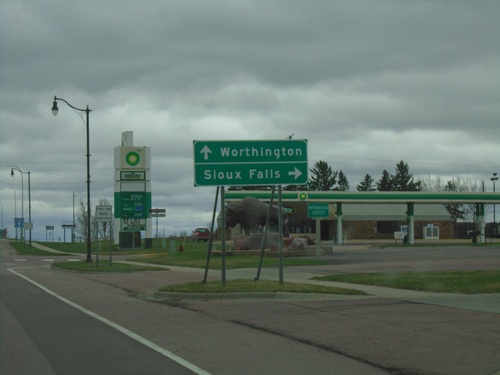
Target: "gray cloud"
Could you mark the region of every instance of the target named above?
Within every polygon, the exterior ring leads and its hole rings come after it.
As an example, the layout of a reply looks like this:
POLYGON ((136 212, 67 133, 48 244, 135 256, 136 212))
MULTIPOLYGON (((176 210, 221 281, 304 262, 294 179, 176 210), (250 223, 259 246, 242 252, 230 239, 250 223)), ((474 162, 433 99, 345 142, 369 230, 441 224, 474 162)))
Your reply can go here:
MULTIPOLYGON (((135 144, 153 147, 153 204, 166 207, 171 216, 163 223, 167 231, 191 230, 191 226, 204 225, 209 218, 215 189, 193 187, 192 139, 283 139, 288 135, 309 140, 309 165, 324 159, 335 169, 345 171, 353 189, 367 172, 377 180, 384 169, 392 172, 397 161, 404 159, 416 176, 436 175, 446 179, 459 175, 488 183, 491 173, 500 171, 498 158, 500 83, 500 49, 498 44, 500 3, 493 1, 321 1, 152 1, 70 1, 2 1, 0 16, 0 119, 2 126, 0 145, 3 164, 15 164, 32 171, 35 223, 38 228, 67 219, 74 191, 78 197, 85 197, 85 123, 68 107, 61 107, 56 119, 49 111, 55 94, 82 108, 91 106, 92 197, 113 199, 113 148, 120 144, 120 132, 133 129, 135 144)), ((0 183, 0 195, 7 217, 12 216, 12 189, 0 183)), ((20 190, 19 178, 11 179, 8 167, 1 167, 0 181, 7 181, 20 190)))

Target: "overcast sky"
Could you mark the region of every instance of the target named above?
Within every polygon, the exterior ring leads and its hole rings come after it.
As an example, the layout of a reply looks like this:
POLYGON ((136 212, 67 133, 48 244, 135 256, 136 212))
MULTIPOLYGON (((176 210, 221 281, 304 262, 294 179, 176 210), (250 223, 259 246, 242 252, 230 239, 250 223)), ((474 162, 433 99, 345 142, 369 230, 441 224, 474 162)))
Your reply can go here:
MULTIPOLYGON (((367 173, 377 181, 385 168, 392 174, 399 159, 407 162, 414 177, 440 176, 444 181, 458 176, 484 182, 486 191, 492 191, 491 175, 500 171, 500 1, 421 0, 417 1, 223 0, 101 0, 95 1, 3 0, 0 5, 0 124, 0 195, 3 224, 13 236, 14 189, 17 197, 17 216, 21 216, 21 176, 11 177, 9 163, 31 173, 33 239, 45 240, 45 225, 55 225, 55 239, 63 238, 62 221, 72 221, 73 193, 79 199, 86 199, 85 121, 61 101, 57 118, 50 112, 54 94, 81 108, 90 107, 92 205, 103 197, 113 202, 113 148, 120 145, 122 131, 134 131, 134 146, 151 146, 153 206, 167 209, 167 217, 158 222, 167 235, 208 225, 216 187, 194 187, 192 140, 254 140, 295 138, 308 140, 310 169, 320 159, 346 174, 353 191, 367 173)), ((24 216, 28 218, 27 175, 24 180, 24 216)))

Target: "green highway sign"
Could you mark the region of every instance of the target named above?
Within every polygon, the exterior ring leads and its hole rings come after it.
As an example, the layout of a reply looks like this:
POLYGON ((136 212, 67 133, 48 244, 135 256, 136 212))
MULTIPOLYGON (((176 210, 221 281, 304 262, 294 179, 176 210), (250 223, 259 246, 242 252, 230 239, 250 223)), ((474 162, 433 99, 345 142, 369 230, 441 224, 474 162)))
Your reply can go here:
POLYGON ((197 140, 193 141, 195 186, 219 186, 272 185, 286 185, 290 184, 297 185, 306 184, 308 177, 307 140, 253 140, 219 141, 207 141, 197 140))
POLYGON ((329 207, 328 203, 308 203, 308 217, 311 218, 315 219, 322 218, 328 218, 329 216, 329 207))

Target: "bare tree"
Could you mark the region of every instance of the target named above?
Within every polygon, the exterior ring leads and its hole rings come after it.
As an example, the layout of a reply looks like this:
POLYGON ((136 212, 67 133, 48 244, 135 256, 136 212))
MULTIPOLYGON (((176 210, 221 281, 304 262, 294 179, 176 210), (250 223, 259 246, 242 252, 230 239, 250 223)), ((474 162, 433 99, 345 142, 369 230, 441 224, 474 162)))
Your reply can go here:
POLYGON ((87 238, 87 234, 89 229, 87 221, 87 206, 83 199, 80 199, 78 205, 76 217, 76 232, 80 237, 85 239, 87 238))
MULTIPOLYGON (((97 229, 96 238, 101 239, 108 239, 110 238, 112 233, 113 233, 113 223, 112 221, 110 222, 97 222, 96 221, 95 226, 97 229)), ((109 201, 105 198, 101 198, 99 201, 99 205, 104 205, 106 206, 111 205, 109 201)), ((96 216, 94 212, 94 217, 98 216, 97 215, 96 216)))
MULTIPOLYGON (((113 223, 105 222, 97 222, 95 208, 91 212, 91 221, 90 225, 91 235, 91 240, 96 241, 99 239, 108 239, 113 228, 113 223)), ((76 217, 76 230, 77 234, 84 238, 87 238, 88 223, 87 222, 87 204, 81 198, 79 201, 76 217)), ((109 201, 102 197, 99 201, 99 205, 110 205, 109 201)))

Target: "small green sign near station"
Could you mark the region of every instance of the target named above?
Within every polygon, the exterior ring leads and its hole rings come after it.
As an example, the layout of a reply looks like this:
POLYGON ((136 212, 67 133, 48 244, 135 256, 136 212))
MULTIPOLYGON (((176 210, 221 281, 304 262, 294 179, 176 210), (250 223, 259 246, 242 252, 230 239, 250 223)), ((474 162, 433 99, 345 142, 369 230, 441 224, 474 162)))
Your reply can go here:
POLYGON ((328 203, 308 203, 308 217, 314 219, 324 218, 328 218, 329 216, 329 207, 328 203))

